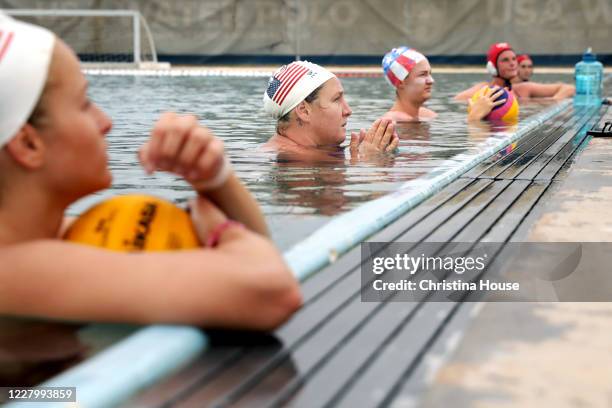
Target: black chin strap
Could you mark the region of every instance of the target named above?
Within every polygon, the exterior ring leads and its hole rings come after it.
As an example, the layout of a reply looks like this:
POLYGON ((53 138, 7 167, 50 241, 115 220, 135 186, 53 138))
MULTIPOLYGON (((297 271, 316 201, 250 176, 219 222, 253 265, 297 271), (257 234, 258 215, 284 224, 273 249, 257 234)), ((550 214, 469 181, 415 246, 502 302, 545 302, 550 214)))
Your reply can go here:
POLYGON ((503 79, 504 83, 503 87, 507 88, 508 90, 512 90, 512 84, 510 80, 511 79, 503 78, 499 75, 495 77, 498 78, 503 79))
POLYGON ((501 78, 504 80, 504 88, 505 86, 508 90, 512 90, 512 84, 510 80, 505 78, 501 78))

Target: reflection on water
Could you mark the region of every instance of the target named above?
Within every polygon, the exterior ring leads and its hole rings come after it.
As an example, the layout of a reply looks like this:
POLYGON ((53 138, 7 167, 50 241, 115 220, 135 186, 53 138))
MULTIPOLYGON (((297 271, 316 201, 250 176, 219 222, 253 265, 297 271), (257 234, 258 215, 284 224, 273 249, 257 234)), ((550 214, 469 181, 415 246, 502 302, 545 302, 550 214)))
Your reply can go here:
MULTIPOLYGON (((176 77, 90 77, 90 96, 114 119, 114 127, 108 138, 111 168, 115 177, 112 189, 77 203, 70 211, 77 214, 102 197, 143 190, 182 203, 193 194, 183 180, 168 174, 146 175, 137 163, 136 154, 138 148, 147 138, 153 123, 163 111, 170 109, 182 113, 194 113, 224 141, 237 173, 254 193, 261 204, 276 242, 283 249, 302 239, 334 216, 394 190, 403 183, 427 173, 460 153, 468 152, 492 133, 485 131, 471 132, 466 125, 466 104, 451 100, 457 92, 482 79, 479 75, 438 74, 434 94, 427 105, 439 114, 433 121, 426 123, 409 123, 397 125, 401 143, 397 157, 355 162, 346 151, 327 160, 305 161, 295 157, 277 157, 275 153, 263 151, 259 148, 274 132, 275 123, 263 113, 261 99, 267 78, 176 77)), ((383 78, 347 78, 342 81, 353 114, 348 123, 348 130, 366 128, 392 105, 394 94, 383 78)), ((543 103, 521 104, 521 120, 543 109, 543 103)))
POLYGON ((87 351, 87 347, 79 341, 78 335, 79 325, 65 324, 58 324, 50 322, 6 318, 0 318, 0 385, 5 386, 15 385, 24 386, 34 386, 72 365, 82 361, 87 351))
MULTIPOLYGON (((96 354, 110 345, 134 332, 139 327, 130 325, 112 324, 102 324, 86 326, 82 324, 23 318, 0 317, 0 386, 20 386, 24 387, 37 385, 96 354)), ((0 403, 7 396, 0 393, 0 403)))

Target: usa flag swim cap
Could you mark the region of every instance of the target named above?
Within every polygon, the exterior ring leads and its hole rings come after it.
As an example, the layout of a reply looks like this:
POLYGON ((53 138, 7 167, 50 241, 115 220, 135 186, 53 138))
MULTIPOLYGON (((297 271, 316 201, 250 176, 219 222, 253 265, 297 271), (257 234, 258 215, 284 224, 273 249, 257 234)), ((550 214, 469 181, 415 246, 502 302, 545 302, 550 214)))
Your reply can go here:
POLYGON ((306 61, 295 61, 278 69, 269 80, 267 88, 263 95, 264 109, 269 115, 276 119, 280 118, 289 112, 308 96, 313 91, 335 75, 326 69, 316 64, 306 61))
POLYGON ((414 49, 405 46, 394 48, 383 57, 382 64, 384 75, 389 84, 396 87, 406 78, 417 63, 426 59, 424 55, 414 49))

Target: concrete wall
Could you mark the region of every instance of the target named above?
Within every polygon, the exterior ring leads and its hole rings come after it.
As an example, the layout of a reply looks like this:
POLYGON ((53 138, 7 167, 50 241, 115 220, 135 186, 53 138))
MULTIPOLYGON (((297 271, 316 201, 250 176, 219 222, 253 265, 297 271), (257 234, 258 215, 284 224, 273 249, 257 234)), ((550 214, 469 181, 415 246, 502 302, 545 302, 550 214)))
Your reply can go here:
MULTIPOLYGON (((590 45, 600 56, 612 55, 612 0, 182 0, 178 1, 154 0, 0 0, 1 8, 126 8, 140 10, 150 25, 160 54, 196 56, 201 55, 226 55, 284 56, 293 54, 350 57, 368 56, 378 58, 393 46, 407 44, 429 55, 448 56, 479 56, 471 62, 481 61, 491 42, 509 41, 517 51, 541 55, 577 55, 590 45)), ((116 46, 118 41, 113 35, 117 30, 98 28, 97 40, 105 38, 116 46)), ((71 29, 86 30, 71 23, 61 33, 68 36, 71 29)))

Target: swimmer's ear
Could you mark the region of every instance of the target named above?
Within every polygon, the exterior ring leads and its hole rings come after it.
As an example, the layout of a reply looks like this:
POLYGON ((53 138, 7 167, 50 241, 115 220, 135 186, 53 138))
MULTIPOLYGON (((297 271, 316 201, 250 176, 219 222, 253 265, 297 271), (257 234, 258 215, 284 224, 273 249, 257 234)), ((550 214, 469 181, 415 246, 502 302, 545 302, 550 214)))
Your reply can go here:
POLYGON ((17 133, 6 145, 7 152, 20 166, 32 170, 40 168, 44 164, 45 148, 44 143, 37 130, 31 124, 25 124, 17 133))
POLYGON ((311 110, 311 106, 307 103, 304 100, 297 105, 295 109, 296 119, 299 121, 305 122, 309 122, 310 120, 311 110))

